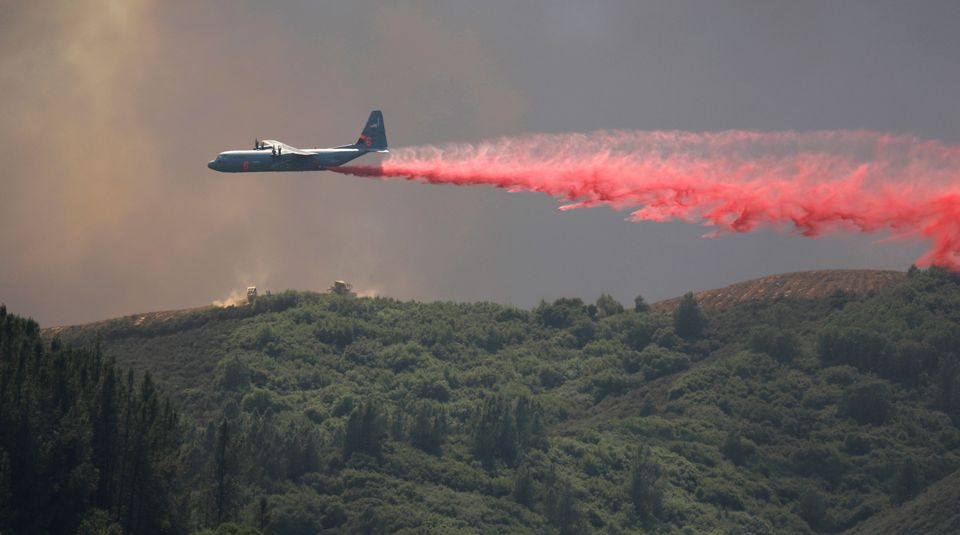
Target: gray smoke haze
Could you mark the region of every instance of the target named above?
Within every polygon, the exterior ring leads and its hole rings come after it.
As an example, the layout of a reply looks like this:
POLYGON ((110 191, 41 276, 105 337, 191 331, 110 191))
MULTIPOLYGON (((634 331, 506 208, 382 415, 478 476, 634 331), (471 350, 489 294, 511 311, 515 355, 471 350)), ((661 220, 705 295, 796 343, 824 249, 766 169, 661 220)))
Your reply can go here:
POLYGON ((222 150, 249 146, 255 137, 280 139, 298 147, 329 146, 353 141, 370 108, 383 108, 391 145, 399 146, 535 132, 590 131, 598 128, 811 130, 867 128, 959 142, 960 6, 954 2, 770 2, 766 1, 558 2, 366 2, 165 2, 93 0, 8 3, 0 7, 0 136, 5 155, 0 184, 0 302, 47 325, 82 322, 141 311, 203 305, 245 286, 323 290, 335 277, 349 279, 359 289, 403 298, 493 300, 528 306, 543 298, 612 294, 626 302, 639 292, 651 300, 776 272, 828 267, 905 268, 923 249, 923 244, 874 243, 868 236, 810 240, 770 233, 703 240, 704 228, 683 224, 624 223, 624 214, 600 209, 557 213, 554 200, 534 194, 374 181, 326 173, 234 175, 212 173, 204 164, 222 150))

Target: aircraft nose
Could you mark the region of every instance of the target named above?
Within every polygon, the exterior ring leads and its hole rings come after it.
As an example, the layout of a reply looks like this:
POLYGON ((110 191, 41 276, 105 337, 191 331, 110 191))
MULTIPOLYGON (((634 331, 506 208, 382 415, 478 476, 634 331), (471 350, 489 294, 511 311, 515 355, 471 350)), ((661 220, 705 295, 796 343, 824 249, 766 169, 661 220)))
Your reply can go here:
POLYGON ((211 160, 207 165, 210 169, 216 170, 215 164, 215 160, 211 160))

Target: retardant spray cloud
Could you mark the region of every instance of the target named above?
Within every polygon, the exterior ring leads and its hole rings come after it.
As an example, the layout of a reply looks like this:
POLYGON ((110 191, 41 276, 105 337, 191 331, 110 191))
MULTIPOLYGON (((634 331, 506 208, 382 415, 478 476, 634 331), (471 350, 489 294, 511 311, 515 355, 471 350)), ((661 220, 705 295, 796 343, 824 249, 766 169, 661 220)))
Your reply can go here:
POLYGON ((813 132, 809 133, 732 131, 718 133, 605 131, 588 134, 558 134, 500 138, 475 144, 456 144, 398 149, 379 166, 347 166, 337 171, 360 176, 406 179, 434 184, 488 185, 506 189, 542 192, 567 202, 560 210, 599 205, 631 211, 628 221, 686 220, 714 227, 709 237, 726 232, 749 232, 766 226, 811 237, 842 231, 887 232, 892 239, 927 239, 932 247, 916 262, 920 265, 941 265, 960 272, 960 147, 912 137, 864 131, 813 132))

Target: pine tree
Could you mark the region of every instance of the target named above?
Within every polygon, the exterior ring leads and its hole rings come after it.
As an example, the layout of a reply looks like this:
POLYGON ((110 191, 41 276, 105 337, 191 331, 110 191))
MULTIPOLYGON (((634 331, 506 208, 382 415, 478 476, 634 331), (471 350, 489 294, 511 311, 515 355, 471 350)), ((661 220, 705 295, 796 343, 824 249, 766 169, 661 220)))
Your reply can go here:
POLYGON ((256 516, 257 526, 259 530, 265 532, 266 528, 270 521, 270 512, 268 500, 265 496, 261 496, 259 499, 256 516))
POLYGON ((960 423, 960 365, 955 354, 950 353, 944 358, 940 368, 938 379, 938 390, 936 397, 935 406, 946 413, 956 422, 960 423))
POLYGON ((546 434, 542 419, 542 409, 525 396, 521 396, 514 401, 502 396, 494 396, 486 399, 473 424, 473 454, 486 463, 499 459, 512 466, 524 451, 530 448, 547 450, 546 434))
POLYGON ((0 433, 0 531, 16 533, 66 533, 113 530, 119 527, 126 533, 153 533, 162 530, 183 532, 171 515, 180 441, 178 415, 169 402, 158 395, 149 374, 138 384, 133 373, 118 374, 112 361, 104 362, 98 346, 94 351, 70 349, 58 344, 44 345, 35 322, 7 315, 0 319, 0 429, 13 431, 0 433))
POLYGON ((803 518, 812 529, 817 530, 821 527, 826 515, 826 503, 822 494, 817 490, 813 488, 807 488, 801 495, 799 500, 797 512, 801 518, 803 518))
POLYGON ((506 405, 499 411, 500 417, 497 423, 496 430, 496 435, 498 438, 498 445, 499 457, 505 461, 508 465, 512 465, 516 459, 520 449, 518 433, 515 416, 514 412, 510 408, 505 401, 501 401, 501 404, 506 405))
POLYGON ((629 487, 630 497, 636 514, 643 518, 661 516, 663 507, 662 469, 651 457, 648 448, 639 448, 635 454, 631 464, 629 487))
POLYGON ((534 485, 533 480, 529 471, 524 465, 516 470, 512 495, 513 499, 519 504, 529 508, 533 505, 534 495, 534 485))
POLYGON ((694 339, 698 338, 702 335, 706 325, 706 320, 692 292, 688 293, 682 297, 678 307, 673 314, 673 323, 675 333, 682 338, 687 339, 694 339))
POLYGON ((894 478, 893 490, 894 498, 897 503, 902 503, 914 497, 919 489, 920 485, 918 470, 916 464, 912 459, 908 457, 901 462, 898 468, 894 478))
POLYGON ((646 312, 650 310, 649 304, 647 303, 642 295, 637 295, 634 300, 634 310, 639 313, 646 312))
POLYGON ((740 432, 736 430, 731 430, 727 435, 720 449, 721 453, 736 465, 740 465, 746 460, 748 453, 748 449, 743 443, 740 436, 740 432))
POLYGON ((365 402, 355 409, 349 416, 344 429, 343 458, 348 460, 356 451, 373 457, 380 458, 382 445, 387 436, 386 426, 378 406, 372 402, 365 402))
POLYGON ((473 426, 473 452, 476 457, 485 462, 489 462, 499 455, 499 447, 498 423, 501 418, 502 404, 498 397, 488 397, 484 401, 482 406, 476 417, 473 426))
POLYGON ((544 505, 546 517, 558 530, 561 535, 573 535, 586 532, 586 526, 584 525, 582 512, 570 485, 558 479, 555 474, 550 474, 546 486, 545 501, 544 505))
POLYGON ((231 425, 226 418, 222 418, 217 430, 213 462, 214 493, 213 516, 217 525, 229 519, 232 507, 233 495, 233 478, 236 467, 236 453, 234 449, 231 425))
POLYGON ((404 440, 406 432, 406 427, 405 422, 406 416, 402 410, 397 409, 393 411, 390 427, 390 435, 393 440, 399 442, 404 440))
POLYGON ((433 403, 422 401, 415 406, 413 422, 410 432, 410 441, 412 445, 428 453, 439 454, 447 433, 446 414, 444 409, 433 403))
POLYGON ((116 452, 119 409, 117 404, 118 392, 118 386, 115 371, 111 363, 101 375, 95 402, 96 413, 92 423, 93 431, 92 440, 93 454, 95 463, 99 468, 96 503, 102 509, 108 509, 113 500, 116 452))

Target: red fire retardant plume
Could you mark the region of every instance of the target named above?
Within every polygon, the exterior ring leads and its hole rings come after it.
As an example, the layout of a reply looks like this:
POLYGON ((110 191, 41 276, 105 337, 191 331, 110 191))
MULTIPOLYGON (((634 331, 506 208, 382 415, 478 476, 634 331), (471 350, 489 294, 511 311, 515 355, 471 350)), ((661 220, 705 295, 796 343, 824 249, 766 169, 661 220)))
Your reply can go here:
POLYGON ((630 211, 629 221, 665 221, 678 219, 716 227, 709 237, 725 232, 747 232, 765 226, 816 236, 839 231, 888 232, 893 239, 929 239, 932 247, 916 262, 920 265, 937 264, 960 272, 960 147, 915 138, 864 131, 814 132, 809 133, 732 131, 715 133, 603 131, 590 134, 566 134, 508 137, 472 144, 400 148, 379 166, 348 166, 334 170, 359 176, 407 179, 435 184, 488 185, 506 189, 543 192, 568 203, 561 210, 599 205, 630 211))

